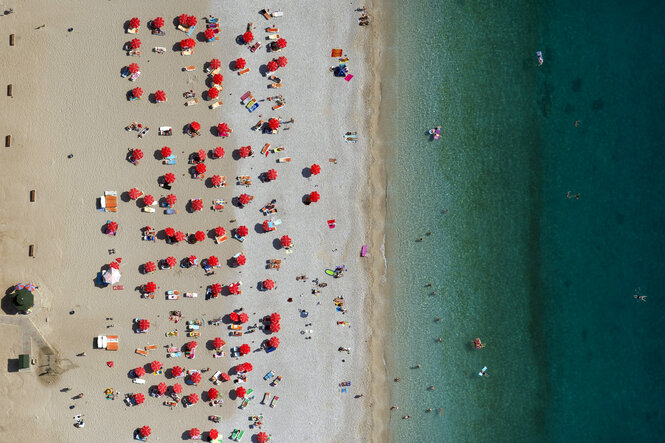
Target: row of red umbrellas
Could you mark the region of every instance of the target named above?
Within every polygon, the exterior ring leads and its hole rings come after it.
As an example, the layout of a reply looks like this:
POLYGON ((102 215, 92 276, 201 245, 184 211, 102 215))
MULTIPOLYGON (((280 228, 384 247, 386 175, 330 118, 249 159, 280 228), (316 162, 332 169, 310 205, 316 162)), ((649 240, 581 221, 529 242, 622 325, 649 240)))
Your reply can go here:
POLYGON ((179 24, 184 27, 188 28, 196 25, 197 24, 197 20, 195 16, 192 15, 182 14, 178 17, 179 24))
POLYGON ((242 311, 239 315, 236 311, 229 313, 229 317, 233 322, 246 323, 249 321, 249 317, 247 313, 243 312, 242 311))
MULTIPOLYGON (((256 439, 258 443, 267 443, 270 437, 263 431, 256 434, 256 439)), ((151 435, 152 431, 149 426, 143 426, 139 431, 139 433, 142 438, 146 438, 151 435)), ((209 440, 216 440, 219 436, 219 432, 214 428, 207 432, 209 440)), ((196 428, 191 428, 188 433, 190 438, 196 438, 200 436, 200 430, 196 428)), ((244 390, 244 387, 241 387, 236 390, 236 395, 239 395, 238 392, 240 389, 244 390)), ((213 388, 208 392, 210 395, 210 391, 217 391, 213 388)), ((209 395, 210 400, 214 398, 209 395)), ((247 393, 245 392, 242 397, 247 393)))
POLYGON ((281 56, 276 59, 271 61, 267 63, 267 67, 268 71, 273 72, 277 70, 277 69, 281 67, 285 67, 287 65, 288 61, 286 57, 281 56))

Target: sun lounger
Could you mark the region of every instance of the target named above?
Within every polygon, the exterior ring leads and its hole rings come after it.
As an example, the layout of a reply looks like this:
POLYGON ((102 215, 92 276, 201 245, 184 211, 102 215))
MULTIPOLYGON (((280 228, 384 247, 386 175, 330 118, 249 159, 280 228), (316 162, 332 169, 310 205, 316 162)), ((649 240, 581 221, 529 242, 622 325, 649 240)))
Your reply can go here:
POLYGON ((274 408, 279 398, 278 396, 275 396, 270 403, 270 407, 273 408, 274 408))
POLYGON ((244 105, 245 100, 246 100, 253 95, 250 93, 252 92, 248 91, 242 95, 241 97, 241 101, 244 105))
POLYGON ((137 28, 128 28, 126 31, 126 33, 133 34, 138 34, 139 29, 137 28))
POLYGON ((221 101, 219 101, 214 103, 209 106, 211 108, 209 109, 214 109, 222 105, 224 103, 221 101))
POLYGON ((232 431, 231 439, 234 440, 235 440, 237 436, 240 431, 239 429, 234 429, 233 433, 232 431))
POLYGON ((277 162, 280 163, 290 162, 291 160, 291 158, 289 157, 282 157, 277 159, 277 162))
POLYGON ((164 210, 164 214, 169 215, 173 215, 177 214, 177 210, 172 208, 169 208, 164 210))
POLYGON ((265 20, 270 20, 270 10, 268 9, 264 9, 260 11, 259 12, 267 19, 265 20))
POLYGON ((184 71, 190 72, 195 70, 196 68, 196 66, 192 66, 194 65, 191 66, 187 66, 182 68, 183 72, 184 71))
POLYGON ((149 345, 145 347, 146 351, 155 350, 159 349, 157 345, 149 345))
POLYGON ((164 47, 154 47, 152 51, 158 54, 164 54, 166 52, 166 48, 164 47))
POLYGON ((182 50, 181 51, 181 55, 184 56, 191 56, 193 53, 192 49, 184 49, 182 50))
POLYGON ((217 89, 217 90, 221 92, 224 88, 223 85, 219 84, 214 84, 213 87, 217 89))
POLYGON ((279 270, 281 266, 281 259, 270 259, 270 266, 269 264, 270 269, 275 269, 279 270))
POLYGON ((251 113, 259 107, 259 103, 255 103, 247 110, 251 113))
POLYGON ((141 71, 137 71, 137 72, 131 75, 130 77, 130 81, 136 81, 141 74, 141 71))
POLYGON ((195 26, 191 26, 186 32, 185 30, 185 34, 188 36, 191 36, 195 29, 195 26))
POLYGON ((280 88, 282 87, 282 83, 273 83, 268 86, 271 88, 280 88))
POLYGON ((275 27, 267 27, 266 30, 266 32, 279 32, 279 29, 275 27))
POLYGON ((254 131, 256 131, 260 129, 264 124, 265 123, 264 120, 261 120, 255 124, 251 129, 254 131))
POLYGON ((176 163, 176 159, 174 158, 172 159, 166 159, 161 162, 165 165, 175 165, 176 163))
POLYGON ((133 50, 129 50, 128 53, 129 56, 140 56, 141 54, 141 53, 140 49, 131 49, 133 50))
POLYGON ((276 40, 280 38, 280 35, 278 34, 269 34, 267 37, 268 40, 276 40))
POLYGON ((180 24, 178 24, 177 29, 183 32, 187 32, 188 30, 189 29, 185 27, 180 24))
POLYGON ((271 108, 273 109, 271 110, 277 110, 282 108, 286 105, 285 104, 284 102, 279 102, 271 108))
POLYGON ((135 351, 135 353, 145 356, 149 355, 147 351, 143 349, 137 348, 135 351))
POLYGON ((142 210, 143 212, 150 213, 155 213, 155 209, 150 207, 143 207, 142 210))
POLYGON ((149 131, 150 129, 151 128, 147 126, 141 130, 138 134, 137 137, 142 139, 149 131))
POLYGON ((245 431, 244 430, 240 430, 239 434, 236 437, 236 441, 240 441, 241 440, 243 436, 245 431))
POLYGON ((250 72, 250 68, 246 68, 244 69, 237 72, 237 73, 239 76, 244 74, 250 72))
POLYGON ((172 134, 172 127, 168 126, 163 126, 159 128, 159 135, 166 136, 171 136, 172 134))
POLYGON ((208 72, 209 75, 211 76, 217 74, 221 71, 221 68, 217 68, 213 70, 208 72))
POLYGON ((268 143, 266 143, 262 149, 260 153, 266 156, 268 155, 268 151, 270 147, 270 144, 268 143))
POLYGON ((185 106, 191 106, 197 104, 198 104, 199 100, 197 99, 193 99, 188 101, 185 103, 185 106))
POLYGON ((257 42, 252 46, 250 48, 250 52, 254 53, 261 45, 261 42, 257 42))

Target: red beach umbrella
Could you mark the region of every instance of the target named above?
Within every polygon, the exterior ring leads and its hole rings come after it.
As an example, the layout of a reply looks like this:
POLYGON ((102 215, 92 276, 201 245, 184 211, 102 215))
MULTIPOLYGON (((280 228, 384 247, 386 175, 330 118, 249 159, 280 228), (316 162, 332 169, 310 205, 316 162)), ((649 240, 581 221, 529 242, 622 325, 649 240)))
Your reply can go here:
POLYGON ((238 197, 238 200, 241 205, 245 205, 249 203, 251 200, 251 198, 248 194, 244 193, 238 197))
POLYGON ((220 187, 221 186, 223 181, 221 176, 217 175, 213 175, 211 178, 211 182, 213 186, 218 187, 220 187))
POLYGON ((278 175, 276 170, 272 169, 269 169, 266 174, 266 178, 270 181, 276 180, 278 175))
POLYGON ((130 198, 130 199, 135 200, 140 196, 141 192, 136 188, 131 188, 128 193, 130 198))
POLYGON ((174 174, 172 173, 168 173, 164 175, 164 181, 168 184, 173 184, 176 178, 174 174))
POLYGON ((130 40, 130 45, 131 49, 139 49, 141 45, 141 40, 137 38, 130 40))
POLYGON ((166 202, 169 206, 173 206, 177 201, 177 199, 175 195, 173 194, 168 194, 165 198, 166 202))
POLYGON ((143 394, 142 393, 138 393, 133 395, 133 397, 137 404, 142 404, 145 400, 145 398, 143 394))
POLYGON ((195 121, 192 121, 190 124, 190 128, 194 131, 199 131, 201 127, 199 123, 195 121))
POLYGON ((219 74, 215 74, 212 78, 214 84, 219 85, 221 85, 223 81, 223 75, 219 74))
POLYGON ((235 64, 234 62, 235 69, 244 69, 246 65, 246 63, 245 59, 241 58, 237 58, 239 59, 236 59, 235 64))
POLYGON ((148 330, 150 326, 150 322, 146 319, 141 319, 139 322, 139 329, 142 331, 146 331, 148 330))
POLYGON ((200 162, 204 162, 207 156, 206 153, 206 151, 202 149, 200 149, 197 154, 198 161, 200 162))
POLYGON ((271 314, 269 320, 273 323, 279 323, 281 319, 281 318, 280 314, 276 313, 272 313, 274 314, 271 314))
POLYGON ((218 257, 214 256, 210 256, 208 259, 208 263, 209 265, 214 267, 219 265, 219 261, 218 257))
MULTIPOLYGON (((240 288, 238 284, 234 283, 229 286, 229 292, 232 294, 236 295, 240 293, 240 288)), ((235 321, 237 321, 236 319, 235 321)))
POLYGON ((321 167, 317 164, 312 164, 310 167, 310 171, 312 175, 318 175, 321 171, 321 167))
POLYGON ((202 174, 206 172, 207 168, 205 164, 201 163, 200 163, 196 165, 195 169, 198 174, 202 174))
POLYGON ((206 237, 205 233, 202 231, 197 231, 194 235, 196 240, 199 242, 204 241, 206 237))
POLYGON ((151 369, 155 372, 159 371, 162 367, 162 363, 158 361, 153 361, 151 364, 151 369))
POLYGON ((212 59, 209 64, 210 69, 214 70, 220 68, 221 66, 221 61, 218 59, 212 59))
POLYGON ((163 27, 165 23, 164 19, 161 17, 156 17, 153 21, 153 26, 155 29, 159 29, 163 27))
POLYGON ((220 338, 222 337, 217 337, 212 340, 213 345, 213 348, 216 349, 221 349, 221 348, 225 343, 223 339, 220 338))
POLYGON ((140 149, 136 148, 132 150, 132 158, 136 160, 139 160, 143 158, 143 151, 140 149))
POLYGON ((158 384, 157 389, 158 393, 161 395, 163 395, 167 390, 167 385, 164 383, 162 382, 158 384))
POLYGON ((251 349, 249 345, 247 344, 243 344, 239 347, 239 351, 241 355, 246 355, 250 353, 251 351, 251 349))
POLYGON ((225 153, 224 149, 221 147, 216 147, 213 152, 215 158, 223 158, 225 153))
POLYGON ((268 441, 268 435, 264 432, 259 432, 261 433, 257 434, 257 442, 260 443, 267 443, 268 441))
POLYGON ((129 63, 128 70, 131 71, 129 72, 133 74, 139 71, 139 65, 135 63, 131 63, 130 65, 129 63))
POLYGON ((148 426, 145 426, 141 427, 139 432, 141 437, 144 438, 149 437, 147 436, 151 435, 151 428, 148 426))
POLYGON ((279 66, 278 66, 277 62, 274 61, 274 60, 267 63, 267 67, 268 71, 273 72, 277 70, 279 66))
POLYGON ((287 46, 287 42, 285 39, 281 38, 277 40, 276 43, 279 49, 282 49, 286 47, 287 46))
POLYGON ((210 400, 214 400, 218 398, 219 394, 216 388, 210 388, 207 393, 207 395, 210 400))
POLYGON ((201 383, 200 382, 202 378, 201 373, 197 372, 195 372, 190 375, 190 380, 195 384, 201 383))
POLYGON ((157 287, 157 286, 154 282, 150 281, 151 282, 146 283, 144 287, 144 291, 148 293, 153 293, 156 291, 157 287))
POLYGON ((237 228, 237 233, 240 237, 244 237, 248 235, 249 231, 247 227, 247 226, 242 225, 237 228))
POLYGON ((309 196, 309 201, 312 202, 318 202, 320 198, 320 194, 316 191, 313 191, 309 196))
POLYGON ((292 240, 291 239, 288 235, 285 235, 281 237, 280 242, 283 247, 288 247, 292 244, 292 240))
POLYGON ((225 229, 223 227, 219 226, 215 228, 215 235, 218 236, 224 236, 226 233, 225 229))
POLYGON ((137 378, 139 378, 145 375, 146 373, 145 369, 142 367, 138 367, 133 370, 134 374, 137 378))
POLYGON ((191 206, 194 211, 201 211, 203 208, 203 203, 201 199, 195 199, 191 201, 191 206))
POLYGON ((181 49, 192 49, 196 46, 196 42, 193 39, 189 38, 181 41, 180 44, 181 49))
POLYGON ((246 390, 243 386, 239 386, 235 391, 236 396, 239 398, 244 398, 244 397, 246 394, 246 390))
POLYGON ((187 25, 188 17, 190 17, 186 14, 181 14, 178 19, 180 25, 181 25, 184 27, 188 26, 187 25))
POLYGON ((211 285, 211 292, 214 294, 221 294, 222 290, 222 285, 218 283, 214 283, 216 284, 211 285))
POLYGON ((236 258, 236 263, 241 266, 245 264, 246 262, 246 257, 243 255, 245 254, 242 254, 236 258))
POLYGON ((165 235, 169 237, 171 237, 175 236, 175 230, 173 228, 169 227, 168 226, 165 230, 165 235))
POLYGON ((230 131, 229 127, 227 123, 221 123, 217 125, 218 136, 227 136, 230 131))
POLYGON ((222 373, 220 376, 224 381, 228 381, 230 380, 230 376, 226 373, 222 373))
POLYGON ((250 362, 249 364, 248 362, 243 364, 243 370, 246 372, 251 372, 253 369, 253 367, 250 362))
POLYGON ((276 63, 277 63, 279 67, 284 67, 287 65, 288 61, 286 57, 282 56, 281 56, 276 59, 276 63))
POLYGON ((268 123, 271 130, 275 130, 279 128, 280 122, 279 120, 275 118, 271 118, 268 123))
POLYGON ((155 201, 154 197, 151 195, 145 195, 143 198, 144 205, 147 206, 151 206, 155 201))
POLYGON ((188 259, 191 265, 194 266, 196 264, 197 258, 195 255, 190 255, 188 259))
POLYGON ((184 240, 185 238, 185 236, 183 232, 181 231, 177 231, 175 234, 175 238, 176 242, 180 242, 184 240))
MULTIPOLYGON (((173 386, 173 392, 177 394, 182 393, 183 388, 182 387, 179 383, 175 383, 173 386)), ((180 367, 174 367, 172 370, 172 375, 173 373, 175 377, 176 376, 174 370, 177 368, 179 369, 178 375, 182 374, 182 370, 180 367)))
POLYGON ((160 151, 162 158, 164 158, 168 157, 172 154, 172 150, 169 147, 165 146, 160 151))
POLYGON ((272 347, 276 348, 279 346, 280 342, 279 338, 275 336, 269 339, 269 343, 270 347, 272 347))
POLYGON ((195 404, 198 402, 199 398, 197 394, 193 393, 189 395, 188 396, 188 401, 193 404, 195 404))
POLYGON ((218 89, 213 87, 208 90, 207 93, 208 98, 213 99, 214 99, 218 98, 219 94, 219 90, 218 89))
POLYGON ((200 437, 200 433, 199 429, 195 428, 191 428, 193 429, 190 429, 189 434, 190 438, 200 437))
POLYGON ((238 322, 239 318, 237 312, 231 312, 229 315, 230 318, 232 322, 238 322))
POLYGON ((159 90, 155 92, 155 100, 158 102, 162 102, 166 101, 166 95, 164 91, 163 90, 159 90))
POLYGON ((249 321, 249 317, 247 313, 243 312, 239 314, 238 318, 240 323, 246 323, 249 321))
POLYGON ((143 92, 143 90, 139 87, 137 87, 131 90, 132 94, 134 97, 139 98, 142 96, 143 92))
POLYGON ((263 281, 263 287, 266 289, 271 290, 275 288, 275 283, 274 281, 270 279, 267 279, 263 281))
POLYGON ((212 429, 208 432, 208 436, 211 441, 216 439, 219 437, 219 433, 216 429, 212 429))
POLYGON ((131 19, 129 23, 129 29, 135 29, 140 27, 140 22, 139 18, 135 17, 131 19))
POLYGON ((176 261, 175 257, 170 256, 166 258, 166 262, 167 264, 170 268, 174 268, 176 264, 176 261))
POLYGON ((117 269, 119 269, 119 265, 120 266, 118 262, 116 261, 112 261, 109 266, 112 268, 117 269))
POLYGON ((279 331, 281 328, 280 324, 278 323, 270 323, 270 324, 269 328, 271 332, 279 332, 279 331))
POLYGON ((253 33, 250 31, 248 31, 244 33, 242 37, 244 42, 246 43, 250 43, 254 38, 253 33))
POLYGON ((270 230, 270 224, 269 220, 265 220, 262 224, 262 226, 265 232, 269 232, 270 230))
POLYGON ((116 232, 118 228, 118 226, 117 222, 111 221, 109 222, 108 222, 106 226, 106 230, 109 232, 116 232))
POLYGON ((144 264, 144 270, 146 273, 150 273, 156 271, 156 265, 154 262, 150 261, 144 264))
POLYGON ((246 158, 250 156, 251 154, 251 146, 244 146, 239 149, 239 154, 241 158, 246 158))
POLYGON ((197 20, 195 16, 194 17, 193 15, 188 17, 186 22, 188 27, 191 27, 196 25, 197 24, 197 20))
POLYGON ((195 341, 191 341, 186 344, 187 349, 191 351, 191 350, 195 349, 198 345, 199 344, 195 341))
MULTIPOLYGON (((183 369, 179 366, 174 366, 171 370, 171 374, 173 377, 177 377, 183 374, 183 369)), ((174 392, 178 393, 178 387, 181 393, 182 387, 178 384, 176 383, 174 386, 174 392)))
POLYGON ((215 35, 215 33, 213 29, 212 29, 209 28, 204 31, 204 35, 206 40, 210 40, 214 39, 215 35))

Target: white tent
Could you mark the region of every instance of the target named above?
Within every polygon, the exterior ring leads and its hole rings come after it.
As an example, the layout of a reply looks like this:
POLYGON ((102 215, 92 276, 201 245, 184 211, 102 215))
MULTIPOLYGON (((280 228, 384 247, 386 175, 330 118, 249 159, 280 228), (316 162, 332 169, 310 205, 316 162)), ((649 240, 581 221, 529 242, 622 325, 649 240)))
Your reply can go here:
POLYGON ((103 278, 104 282, 107 284, 114 284, 119 282, 121 277, 120 271, 114 268, 110 268, 104 273, 103 278))

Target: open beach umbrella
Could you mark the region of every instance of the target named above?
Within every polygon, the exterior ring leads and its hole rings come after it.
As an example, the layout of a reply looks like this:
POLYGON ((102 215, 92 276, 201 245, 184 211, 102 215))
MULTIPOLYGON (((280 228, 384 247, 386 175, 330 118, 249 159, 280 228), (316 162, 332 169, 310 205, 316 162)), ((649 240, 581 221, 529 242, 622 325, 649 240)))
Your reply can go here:
POLYGON ((192 437, 192 439, 200 436, 200 430, 196 428, 192 428, 191 430, 190 428, 189 435, 191 439, 192 437))
POLYGON ((158 372, 162 367, 162 363, 156 360, 152 362, 150 367, 153 371, 154 372, 158 372))
POLYGON ((173 194, 168 194, 165 198, 167 204, 171 207, 177 202, 177 199, 175 195, 173 194))
POLYGON ((246 390, 242 385, 235 390, 236 397, 239 398, 244 398, 244 397, 246 394, 246 390))
POLYGON ((238 322, 239 318, 238 313, 234 311, 229 314, 229 317, 232 322, 238 322))
POLYGON ((145 195, 143 198, 143 202, 145 206, 150 206, 154 204, 155 200, 153 196, 151 195, 145 195))
POLYGON ((253 33, 250 31, 246 31, 242 36, 243 41, 246 43, 250 43, 254 38, 253 33))
POLYGON ((275 283, 274 281, 270 279, 265 279, 262 284, 265 289, 271 290, 275 288, 275 283))
POLYGON ((219 432, 215 429, 211 429, 208 433, 208 439, 212 441, 218 439, 219 435, 219 432))
POLYGON ((210 88, 207 92, 207 95, 209 99, 214 99, 218 98, 219 94, 219 90, 218 89, 213 87, 214 88, 210 88))
POLYGON ((253 368, 252 364, 247 362, 242 365, 243 367, 243 371, 246 372, 250 372, 254 369, 253 368))
POLYGON ((204 35, 205 39, 209 41, 214 39, 215 35, 215 33, 213 29, 209 28, 204 31, 204 35))
POLYGON ((317 164, 312 164, 310 167, 310 173, 313 175, 318 175, 321 171, 321 167, 317 164))
POLYGON ((140 27, 140 22, 139 18, 135 17, 131 19, 129 23, 129 29, 135 29, 140 27))
POLYGON ((219 226, 215 228, 215 235, 218 236, 224 236, 226 233, 225 229, 223 227, 219 226))
POLYGON ((157 268, 155 263, 151 261, 144 263, 144 270, 146 273, 150 273, 156 271, 157 268))
POLYGON ((153 293, 156 291, 157 287, 156 283, 155 283, 151 281, 147 283, 146 283, 144 287, 144 291, 148 293, 153 293))
POLYGON ((157 18, 153 19, 152 24, 154 29, 160 29, 164 26, 165 22, 163 18, 161 17, 155 17, 157 18))
POLYGON ((199 398, 197 394, 193 393, 189 395, 188 396, 188 401, 192 404, 196 404, 199 400, 199 398))
POLYGON ((221 85, 223 81, 223 75, 219 74, 215 74, 212 78, 213 83, 217 85, 221 85))
POLYGON ((185 236, 183 232, 181 231, 177 231, 174 236, 174 238, 176 242, 180 242, 184 240, 185 238, 185 236))
POLYGON ((109 268, 104 274, 103 277, 103 281, 107 284, 115 284, 119 282, 121 277, 121 275, 118 269, 113 268, 109 268))
POLYGON ((230 376, 226 373, 222 373, 220 376, 220 378, 224 381, 228 381, 230 380, 230 376))
POLYGON ((221 176, 217 175, 213 175, 211 178, 211 182, 213 186, 218 187, 220 187, 221 186, 223 181, 221 176))
POLYGON ((225 344, 224 340, 220 337, 215 337, 212 342, 214 350, 215 349, 221 349, 221 347, 225 344))
POLYGON ((145 398, 143 394, 142 393, 138 393, 133 395, 133 397, 137 404, 142 404, 145 400, 145 398))
POLYGON ((217 295, 221 294, 222 290, 222 285, 218 283, 214 283, 216 284, 211 285, 210 289, 212 294, 217 295))
POLYGON ((271 322, 269 328, 271 332, 279 332, 281 328, 280 323, 275 323, 271 322))
POLYGON ((160 394, 158 395, 163 395, 167 390, 167 386, 165 383, 161 382, 162 383, 159 383, 157 387, 157 392, 160 394))
POLYGON ((213 70, 217 69, 221 67, 221 61, 218 59, 212 59, 209 63, 209 68, 213 70))
POLYGON ((139 65, 135 63, 131 63, 130 65, 129 63, 128 70, 131 71, 129 72, 133 74, 139 71, 139 65))
POLYGON ((195 372, 191 374, 190 377, 191 382, 195 384, 196 385, 201 382, 202 377, 200 372, 195 372))
POLYGON ((135 200, 139 198, 141 194, 141 190, 140 192, 137 188, 131 188, 128 193, 130 199, 135 200))
POLYGON ((143 152, 141 149, 135 148, 133 149, 132 150, 132 158, 135 160, 139 160, 143 158, 143 152))
POLYGON ((182 14, 178 17, 178 21, 181 26, 186 27, 187 25, 187 21, 189 16, 186 14, 182 14))
POLYGON ((275 60, 279 67, 284 67, 287 65, 288 61, 286 57, 282 56, 280 56, 275 60))
POLYGON ((240 254, 236 259, 236 263, 240 266, 246 264, 246 258, 244 254, 240 254))
POLYGON ((137 38, 130 40, 130 45, 131 49, 139 49, 141 45, 141 40, 137 38))
POLYGON ((175 235, 175 230, 171 227, 167 227, 165 230, 165 235, 169 237, 174 237, 175 235))
POLYGON ((200 149, 197 153, 196 155, 199 162, 204 162, 206 158, 207 157, 206 152, 204 149, 200 149))
POLYGON ((176 179, 175 174, 171 173, 168 173, 164 175, 164 181, 168 184, 170 184, 174 183, 175 179, 176 179))
POLYGON ((270 221, 268 220, 264 220, 262 224, 262 226, 265 232, 270 232, 270 221))
POLYGON ((271 61, 267 63, 267 68, 269 72, 273 72, 277 70, 279 66, 278 65, 274 60, 271 61))
POLYGON ((190 255, 188 259, 191 266, 195 266, 197 263, 198 258, 194 255, 190 255))
POLYGON ((151 435, 151 428, 148 426, 143 426, 142 428, 141 426, 139 433, 142 438, 145 438, 151 435))
POLYGON ((186 24, 187 22, 187 27, 191 27, 196 25, 197 23, 197 19, 195 16, 191 15, 187 18, 186 24))
POLYGON ((157 90, 155 93, 155 100, 158 102, 163 102, 167 101, 165 92, 162 90, 157 90))
POLYGON ((225 153, 224 149, 221 147, 216 147, 213 152, 213 156, 216 158, 223 158, 225 153))
POLYGON ((249 321, 249 317, 247 313, 243 312, 241 313, 240 313, 238 317, 238 321, 241 323, 246 323, 249 321))
POLYGON ((162 158, 164 158, 168 157, 172 154, 172 150, 169 147, 165 146, 160 150, 160 151, 162 158))
POLYGON ((199 344, 195 341, 191 341, 186 344, 187 349, 191 351, 191 350, 195 349, 198 345, 199 344))
POLYGON ((207 393, 208 399, 210 400, 214 400, 218 398, 219 394, 216 388, 210 388, 207 393))
POLYGON ((237 69, 244 69, 246 65, 246 63, 245 59, 241 58, 237 58, 239 59, 236 59, 234 65, 236 70, 237 69))
POLYGON ((195 169, 197 174, 202 174, 206 172, 207 168, 205 164, 201 163, 200 163, 196 165, 195 169))
POLYGON ((271 169, 266 172, 266 178, 270 181, 276 180, 278 175, 276 170, 272 169, 271 169))
POLYGON ((185 39, 180 42, 180 46, 182 50, 187 49, 192 49, 194 48, 196 44, 194 40, 190 38, 186 39, 185 39))
POLYGON ((138 367, 133 370, 134 374, 137 378, 139 378, 145 375, 146 373, 145 369, 142 367, 138 367))
POLYGON ((247 344, 243 344, 239 347, 239 351, 241 355, 246 355, 250 353, 251 351, 251 349, 249 345, 247 344))
POLYGON ((287 247, 291 246, 292 242, 291 238, 287 235, 285 235, 281 237, 280 242, 283 247, 287 247))
POLYGON ((114 233, 117 232, 118 228, 118 223, 114 221, 109 221, 106 226, 106 231, 110 233, 114 233))
POLYGON ((200 242, 205 240, 206 236, 204 232, 202 231, 196 231, 194 235, 196 240, 196 241, 200 242))
MULTIPOLYGON (((174 377, 178 377, 183 374, 183 369, 179 366, 174 366, 171 370, 171 375, 174 377)), ((177 384, 175 385, 174 386, 174 391, 176 391, 176 387, 182 387, 178 384, 177 384)))
POLYGON ((203 201, 200 199, 195 199, 191 200, 191 206, 194 211, 201 211, 203 208, 203 201))
POLYGON ((168 268, 173 268, 175 267, 177 262, 176 261, 175 257, 170 256, 166 258, 166 264, 170 267, 168 268))
POLYGON ((276 313, 271 314, 269 318, 270 322, 277 323, 279 323, 281 319, 281 318, 280 314, 276 313))
POLYGON ((287 41, 283 38, 279 38, 276 42, 277 47, 280 49, 284 49, 287 45, 287 41))
POLYGON ((218 257, 214 256, 210 256, 208 259, 208 264, 211 266, 215 267, 219 265, 219 261, 218 257))
POLYGON ((239 149, 239 156, 242 158, 246 158, 250 156, 251 154, 251 146, 244 146, 239 149))
POLYGON ((249 231, 247 227, 248 226, 242 225, 238 227, 236 231, 237 231, 238 236, 243 237, 247 236, 249 232, 249 231))
POLYGON ((119 269, 119 265, 120 266, 118 262, 116 261, 112 261, 109 266, 114 269, 119 269))
POLYGON ((245 193, 242 193, 238 198, 238 202, 242 205, 247 205, 251 200, 251 196, 245 193))
POLYGON ((228 136, 228 134, 230 131, 230 129, 227 123, 224 122, 217 125, 218 136, 228 136))
POLYGON ((320 198, 320 194, 316 191, 314 191, 309 194, 308 198, 310 202, 318 202, 320 198))
POLYGON ((195 121, 192 121, 190 124, 190 129, 193 131, 199 131, 201 127, 199 123, 195 121))
POLYGON ((141 319, 139 322, 138 327, 139 325, 139 330, 143 331, 147 331, 148 330, 150 326, 150 322, 146 319, 141 319))
POLYGON ((138 87, 134 88, 133 88, 131 92, 134 97, 139 98, 142 96, 143 92, 142 88, 138 87))
MULTIPOLYGON (((238 284, 234 283, 230 285, 229 286, 229 292, 234 295, 236 295, 240 293, 240 288, 238 284)), ((233 314, 232 312, 231 316, 233 314)), ((236 319, 235 321, 237 321, 236 319)))
POLYGON ((270 347, 276 348, 279 346, 280 342, 279 338, 275 336, 273 337, 271 337, 268 342, 270 347))
POLYGON ((264 432, 259 432, 261 433, 257 434, 257 442, 260 443, 267 443, 268 441, 268 435, 264 432))
POLYGON ((278 119, 274 118, 270 118, 268 122, 269 128, 272 130, 276 130, 278 129, 280 125, 280 121, 278 119))
MULTIPOLYGON (((182 387, 179 383, 175 383, 172 388, 174 393, 179 394, 180 392, 181 394, 183 389, 182 387)), ((182 374, 182 370, 180 370, 179 374, 182 374)), ((174 373, 173 369, 172 371, 172 375, 174 373)), ((174 376, 176 376, 175 374, 174 376)))

